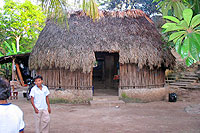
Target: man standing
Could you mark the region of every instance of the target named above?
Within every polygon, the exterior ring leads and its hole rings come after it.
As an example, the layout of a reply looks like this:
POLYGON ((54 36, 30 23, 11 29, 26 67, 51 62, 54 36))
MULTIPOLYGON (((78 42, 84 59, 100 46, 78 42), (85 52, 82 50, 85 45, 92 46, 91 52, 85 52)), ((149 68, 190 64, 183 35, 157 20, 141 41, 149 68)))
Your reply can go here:
POLYGON ((31 99, 31 103, 34 109, 35 113, 35 127, 36 133, 49 133, 50 123, 50 118, 49 114, 51 113, 51 109, 50 107, 49 100, 48 96, 50 93, 47 87, 42 84, 43 83, 43 79, 42 76, 39 75, 34 78, 35 85, 31 90, 30 95, 31 99))

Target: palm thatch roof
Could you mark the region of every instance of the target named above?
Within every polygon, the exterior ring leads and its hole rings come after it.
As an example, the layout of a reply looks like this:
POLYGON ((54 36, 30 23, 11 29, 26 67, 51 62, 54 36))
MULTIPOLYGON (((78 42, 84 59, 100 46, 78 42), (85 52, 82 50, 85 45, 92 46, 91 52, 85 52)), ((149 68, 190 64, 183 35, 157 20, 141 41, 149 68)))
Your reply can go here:
POLYGON ((123 12, 117 11, 100 11, 100 18, 95 22, 84 13, 80 11, 70 14, 68 19, 69 29, 64 25, 59 25, 54 21, 48 20, 45 27, 40 34, 39 39, 34 47, 29 59, 29 65, 30 69, 48 69, 61 68, 68 69, 72 71, 80 69, 84 72, 90 72, 94 62, 95 62, 95 56, 94 52, 119 52, 119 62, 123 64, 128 63, 136 63, 141 68, 145 65, 151 68, 164 66, 167 67, 173 66, 174 58, 170 51, 166 49, 163 49, 163 43, 161 40, 161 36, 155 27, 152 21, 147 17, 145 13, 140 10, 128 10, 123 12))

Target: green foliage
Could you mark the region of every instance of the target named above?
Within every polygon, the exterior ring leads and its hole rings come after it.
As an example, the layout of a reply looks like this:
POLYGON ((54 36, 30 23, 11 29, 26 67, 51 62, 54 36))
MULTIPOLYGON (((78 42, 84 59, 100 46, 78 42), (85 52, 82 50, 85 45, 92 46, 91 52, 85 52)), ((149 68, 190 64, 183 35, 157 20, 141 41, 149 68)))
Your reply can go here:
POLYGON ((121 96, 121 98, 120 99, 127 103, 144 103, 147 102, 140 99, 136 98, 131 98, 126 95, 126 93, 122 93, 121 96))
POLYGON ((183 10, 187 7, 184 5, 184 0, 155 0, 152 2, 158 2, 158 6, 157 4, 158 9, 160 9, 164 17, 165 16, 170 15, 175 16, 180 19, 182 19, 182 14, 183 10))
POLYGON ((70 103, 67 99, 59 98, 49 98, 50 105, 51 104, 64 103, 70 103))
POLYGON ((0 33, 2 38, 1 42, 7 41, 9 44, 16 43, 16 45, 20 44, 22 46, 30 50, 33 46, 36 41, 40 31, 43 29, 45 22, 45 17, 40 7, 32 4, 31 2, 27 0, 23 3, 19 3, 15 2, 12 0, 6 0, 4 6, 2 10, 2 13, 0 13, 0 33))
POLYGON ((98 7, 95 1, 93 0, 89 0, 88 2, 85 0, 83 0, 82 8, 86 13, 86 14, 92 18, 93 18, 94 22, 96 18, 97 20, 99 18, 98 7))
POLYGON ((104 1, 100 0, 98 0, 96 1, 100 4, 100 8, 111 10, 120 10, 135 9, 139 9, 143 10, 146 14, 150 15, 154 13, 158 13, 159 12, 156 8, 156 3, 151 3, 154 1, 152 0, 102 0, 104 1))
POLYGON ((89 100, 90 101, 93 99, 82 100, 84 99, 79 99, 69 100, 62 98, 49 98, 50 104, 58 104, 62 103, 63 104, 89 104, 89 100))
POLYGON ((189 66, 196 62, 200 60, 200 14, 196 15, 193 18, 193 13, 192 9, 185 9, 183 12, 182 17, 183 15, 183 19, 179 20, 177 18, 170 16, 166 16, 162 17, 164 18, 171 21, 171 22, 166 23, 161 27, 163 28, 165 33, 168 32, 170 33, 169 40, 167 41, 173 41, 174 45, 175 44, 176 51, 180 54, 182 58, 186 59, 186 65, 189 66))
POLYGON ((13 42, 11 45, 9 44, 5 41, 4 42, 1 46, 0 57, 5 56, 14 55, 18 54, 22 54, 31 52, 31 50, 28 50, 22 47, 21 48, 20 50, 22 50, 17 52, 16 46, 13 42))
POLYGON ((163 15, 164 16, 171 15, 169 16, 174 16, 180 19, 182 19, 183 16, 182 15, 183 10, 187 8, 191 8, 193 11, 195 15, 200 13, 200 1, 198 0, 154 0, 153 3, 158 3, 157 6, 158 9, 160 9, 163 15))
POLYGON ((0 67, 0 77, 5 77, 7 79, 11 79, 12 65, 12 63, 8 63, 6 64, 1 64, 0 67))
MULTIPOLYGON (((55 21, 62 23, 66 22, 68 25, 67 20, 67 15, 68 11, 67 8, 69 4, 68 3, 66 0, 40 0, 42 3, 42 7, 47 15, 49 19, 50 18, 55 18, 55 21)), ((81 6, 84 11, 92 18, 94 19, 92 20, 98 19, 99 16, 97 4, 96 4, 95 0, 83 0, 82 6, 81 6)), ((76 0, 75 2, 77 2, 76 0)))
POLYGON ((200 0, 187 0, 188 4, 188 7, 192 9, 195 15, 198 14, 200 14, 200 0))
MULTIPOLYGON (((5 41, 0 45, 0 57, 12 55, 21 54, 28 53, 32 51, 30 50, 28 50, 22 47, 19 49, 22 51, 17 52, 16 46, 13 42, 11 45, 5 41)), ((6 79, 11 79, 12 65, 12 63, 8 63, 6 64, 0 64, 0 76, 3 77, 8 78, 6 79)))
POLYGON ((44 11, 48 18, 55 18, 56 21, 60 23, 62 23, 67 19, 66 14, 67 16, 66 8, 67 4, 65 0, 40 0, 42 3, 42 7, 44 11))
POLYGON ((125 94, 127 93, 123 93, 121 94, 122 98, 127 98, 129 97, 125 94))

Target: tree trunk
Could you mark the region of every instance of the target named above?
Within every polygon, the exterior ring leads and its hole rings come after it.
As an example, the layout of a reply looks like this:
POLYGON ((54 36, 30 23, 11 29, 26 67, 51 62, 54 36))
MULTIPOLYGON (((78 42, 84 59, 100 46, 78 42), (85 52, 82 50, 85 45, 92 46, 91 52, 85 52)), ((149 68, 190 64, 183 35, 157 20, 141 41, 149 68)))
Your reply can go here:
POLYGON ((17 38, 16 36, 16 40, 17 52, 21 51, 20 50, 19 47, 19 43, 20 37, 19 35, 17 38))

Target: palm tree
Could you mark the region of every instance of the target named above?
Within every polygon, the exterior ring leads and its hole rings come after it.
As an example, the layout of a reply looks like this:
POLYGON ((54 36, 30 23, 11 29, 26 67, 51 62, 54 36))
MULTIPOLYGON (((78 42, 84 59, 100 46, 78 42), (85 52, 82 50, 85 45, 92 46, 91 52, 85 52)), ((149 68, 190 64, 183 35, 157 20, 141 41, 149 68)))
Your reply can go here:
MULTIPOLYGON (((67 16, 66 18, 67 10, 67 4, 68 4, 66 0, 41 0, 42 4, 42 7, 46 13, 48 17, 49 19, 49 17, 53 17, 61 20, 66 20, 67 16)), ((86 12, 88 16, 89 16, 94 20, 98 18, 99 17, 98 8, 97 4, 96 4, 95 0, 81 0, 82 2, 81 8, 85 11, 85 14, 86 12)))

